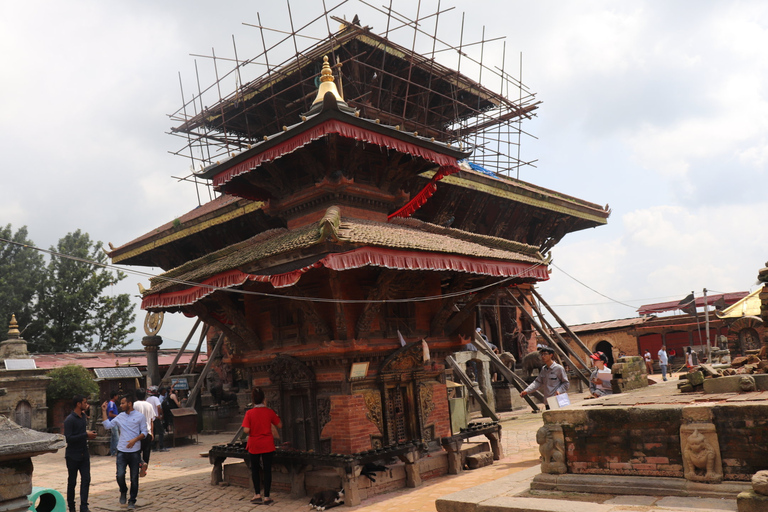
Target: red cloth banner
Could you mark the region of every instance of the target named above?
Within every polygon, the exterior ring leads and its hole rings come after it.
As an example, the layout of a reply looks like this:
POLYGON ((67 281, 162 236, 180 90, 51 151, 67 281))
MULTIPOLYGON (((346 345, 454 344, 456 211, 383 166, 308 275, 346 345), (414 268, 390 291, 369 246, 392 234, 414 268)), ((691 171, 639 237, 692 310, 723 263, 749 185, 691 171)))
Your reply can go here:
POLYGON ((246 173, 264 163, 274 160, 326 135, 337 134, 347 138, 366 142, 423 158, 442 166, 457 167, 457 162, 455 158, 417 145, 412 143, 400 140, 340 121, 332 119, 324 122, 315 127, 298 134, 275 146, 259 153, 240 163, 226 169, 214 176, 213 185, 217 189, 241 174, 246 173))
POLYGON ((314 263, 290 272, 272 275, 261 275, 247 274, 235 269, 204 280, 201 286, 193 286, 187 289, 173 292, 154 294, 143 298, 141 309, 160 309, 190 305, 211 294, 219 288, 229 288, 242 285, 249 280, 259 282, 269 282, 277 289, 295 285, 303 274, 314 268, 325 267, 332 270, 340 271, 363 267, 369 265, 404 270, 458 271, 491 276, 529 278, 544 281, 550 279, 546 264, 502 261, 447 254, 440 254, 415 251, 401 251, 384 248, 364 247, 347 252, 330 254, 314 263))

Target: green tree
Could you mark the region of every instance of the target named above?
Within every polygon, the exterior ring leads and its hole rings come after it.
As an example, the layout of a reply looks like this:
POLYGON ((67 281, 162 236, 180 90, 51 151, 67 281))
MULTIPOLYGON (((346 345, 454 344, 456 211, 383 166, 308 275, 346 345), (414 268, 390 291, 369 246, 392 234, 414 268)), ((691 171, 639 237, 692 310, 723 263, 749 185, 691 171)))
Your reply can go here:
POLYGON ((133 312, 134 307, 131 303, 129 294, 120 294, 115 296, 103 296, 99 298, 94 317, 95 336, 86 345, 87 350, 92 351, 121 349, 129 344, 128 336, 136 331, 136 327, 131 325, 137 317, 133 312))
POLYGON ((4 331, 14 313, 26 339, 37 335, 34 319, 34 307, 43 278, 45 270, 45 264, 43 256, 33 248, 34 244, 29 238, 26 226, 21 227, 14 234, 10 223, 5 228, 0 227, 0 238, 9 242, 0 241, 0 333, 4 331))
POLYGON ((101 296, 107 288, 125 278, 125 274, 119 271, 114 273, 101 266, 106 263, 106 256, 101 248, 101 242, 92 242, 88 234, 78 230, 60 239, 57 247, 50 250, 56 253, 51 256, 37 306, 37 317, 43 322, 42 333, 36 340, 28 340, 34 351, 57 352, 77 351, 94 346, 105 348, 119 348, 128 344, 127 336, 136 330, 126 328, 126 323, 132 322, 135 316, 127 294, 108 300, 101 296), (110 345, 101 342, 102 335, 108 334, 105 339, 110 345), (118 320, 112 322, 113 317, 118 320))
POLYGON ((98 392, 99 389, 89 370, 79 365, 71 364, 51 370, 48 375, 52 380, 48 383, 47 390, 47 401, 49 406, 62 399, 71 400, 74 396, 79 394, 88 397, 93 394, 98 392))

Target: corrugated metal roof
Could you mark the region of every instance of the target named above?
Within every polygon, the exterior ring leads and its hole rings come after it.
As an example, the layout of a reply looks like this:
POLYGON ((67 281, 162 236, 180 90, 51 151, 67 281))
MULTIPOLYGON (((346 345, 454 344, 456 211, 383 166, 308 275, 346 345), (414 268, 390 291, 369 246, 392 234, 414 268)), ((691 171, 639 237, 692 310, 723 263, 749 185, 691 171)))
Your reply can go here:
MULTIPOLYGON (((680 300, 640 306, 638 310, 638 315, 645 315, 664 312, 677 310, 681 309, 680 300)), ((705 302, 709 305, 712 305, 722 297, 727 305, 733 304, 748 295, 748 292, 731 292, 722 294, 708 295, 705 302)), ((704 296, 695 298, 697 308, 704 307, 705 303, 704 296)))

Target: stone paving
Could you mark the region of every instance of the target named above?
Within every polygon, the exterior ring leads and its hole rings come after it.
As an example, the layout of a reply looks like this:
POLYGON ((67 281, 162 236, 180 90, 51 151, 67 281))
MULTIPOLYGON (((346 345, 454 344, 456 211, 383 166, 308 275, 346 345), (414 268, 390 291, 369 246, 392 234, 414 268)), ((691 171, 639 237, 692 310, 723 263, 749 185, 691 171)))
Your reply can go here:
MULTIPOLYGON (((199 436, 200 443, 177 447, 163 453, 152 453, 148 475, 141 479, 136 510, 172 512, 191 512, 217 510, 232 512, 248 511, 268 506, 249 504, 251 491, 235 486, 210 486, 211 466, 207 458, 200 455, 214 445, 223 444, 231 440, 233 433, 199 436)), ((538 446, 535 440, 535 432, 542 424, 541 414, 534 414, 527 411, 502 414, 502 441, 505 457, 488 467, 427 480, 421 487, 403 489, 364 500, 360 506, 337 509, 371 512, 398 509, 405 511, 435 511, 435 500, 444 495, 494 480, 538 464, 538 446)), ((124 511, 125 507, 118 504, 118 492, 115 480, 115 458, 95 456, 91 458, 90 508, 94 511, 124 511)), ((39 456, 33 459, 34 467, 33 486, 53 488, 66 495, 66 472, 63 449, 56 453, 39 456)), ((272 512, 285 511, 308 510, 309 497, 294 500, 286 493, 273 491, 274 504, 268 507, 272 512)), ((486 441, 484 436, 472 440, 486 441)))
MULTIPOLYGON (((213 435, 200 435, 200 443, 177 447, 165 453, 152 453, 149 475, 141 479, 137 509, 146 511, 187 512, 222 510, 229 512, 248 511, 268 506, 250 504, 251 491, 235 486, 210 486, 211 467, 206 454, 211 446, 229 442, 233 433, 213 435)), ((536 431, 543 424, 541 415, 525 410, 501 414, 504 458, 488 467, 427 480, 421 487, 402 489, 365 500, 361 505, 337 509, 371 512, 391 510, 434 512, 437 499, 460 491, 504 481, 516 473, 539 465, 538 445, 535 440, 536 431)), ((126 508, 118 505, 118 492, 115 480, 115 458, 94 456, 91 460, 92 475, 90 507, 93 511, 122 511, 126 508)), ((64 496, 66 491, 66 473, 63 449, 55 454, 48 454, 34 458, 33 485, 58 489, 64 496)), ((681 398, 675 386, 676 376, 666 383, 610 398, 609 402, 639 402, 681 398)), ((308 510, 309 497, 293 499, 286 492, 273 492, 274 504, 267 507, 274 512, 283 511, 308 510)), ((596 400, 586 400, 588 394, 571 394, 571 402, 586 405, 609 405, 606 401, 607 397, 596 400)), ((481 435, 474 441, 486 441, 481 435)), ((536 468, 524 473, 537 473, 536 468)), ((638 510, 657 510, 642 507, 638 510)))

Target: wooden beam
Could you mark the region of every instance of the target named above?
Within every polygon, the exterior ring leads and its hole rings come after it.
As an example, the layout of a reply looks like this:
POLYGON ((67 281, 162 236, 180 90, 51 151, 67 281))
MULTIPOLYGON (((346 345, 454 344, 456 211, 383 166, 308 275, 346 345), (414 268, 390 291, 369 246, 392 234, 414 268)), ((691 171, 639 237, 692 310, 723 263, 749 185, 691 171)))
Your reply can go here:
POLYGON ((463 308, 457 313, 445 324, 444 333, 448 335, 452 334, 459 326, 462 323, 466 320, 468 316, 472 314, 475 307, 498 289, 508 285, 508 282, 505 281, 489 287, 475 294, 471 300, 465 304, 463 308))
MULTIPOLYGON (((454 307, 461 297, 459 296, 452 296, 447 298, 443 299, 441 308, 433 317, 430 324, 430 335, 435 336, 442 332, 442 328, 453 311, 454 307)), ((463 289, 470 278, 470 274, 462 272, 454 275, 446 289, 442 294, 447 295, 452 294, 463 289)))
POLYGON ((580 339, 570 328, 555 312, 543 298, 535 289, 531 288, 531 290, 534 295, 547 309, 553 316, 562 327, 569 336, 582 349, 588 356, 592 353, 589 349, 580 339))
POLYGON ((547 342, 550 347, 564 360, 568 361, 577 376, 589 386, 589 378, 580 371, 578 371, 575 365, 559 345, 558 343, 553 340, 539 322, 527 311, 522 303, 520 303, 511 290, 507 289, 507 292, 515 303, 519 306, 520 310, 524 314, 539 333, 547 342))
POLYGON ((207 308, 198 302, 198 303, 188 306, 195 314, 200 317, 208 324, 214 326, 224 332, 232 343, 240 344, 241 347, 246 347, 250 345, 235 331, 229 326, 220 321, 211 314, 207 308))
POLYGON ((369 292, 367 298, 368 301, 359 317, 356 326, 356 338, 360 339, 366 336, 370 331, 373 320, 379 313, 383 304, 379 301, 389 297, 392 285, 398 276, 398 272, 387 269, 382 269, 378 274, 376 282, 369 292))
MULTIPOLYGON (((506 380, 514 386, 518 391, 522 392, 528 385, 516 374, 505 365, 486 343, 487 342, 475 331, 473 343, 478 349, 478 351, 489 357, 491 363, 496 369, 500 373, 504 376, 506 380)), ((535 412, 540 412, 539 408, 528 395, 523 397, 535 412)))
MULTIPOLYGON (((336 301, 333 305, 335 314, 335 320, 334 324, 335 328, 335 339, 342 340, 348 340, 348 334, 345 313, 344 304, 336 301)), ((336 271, 330 271, 330 276, 329 283, 331 290, 332 296, 337 299, 343 299, 342 287, 339 281, 338 272, 336 271)))
POLYGON ((216 301, 222 308, 225 314, 232 322, 237 327, 237 331, 246 335, 248 340, 254 340, 249 344, 244 336, 243 338, 248 344, 248 348, 256 348, 263 351, 263 344, 257 333, 250 328, 246 318, 231 295, 226 292, 220 292, 216 294, 216 301))
POLYGON ((165 380, 169 378, 173 373, 177 365, 180 358, 200 324, 201 324, 202 320, 198 317, 195 322, 194 326, 193 326, 175 357, 172 363, 166 372, 165 376, 160 380, 165 380))
POLYGON ((473 383, 463 371, 458 363, 454 360, 452 356, 446 356, 445 360, 453 370, 454 374, 459 378, 466 387, 468 392, 472 394, 478 401, 481 407, 481 412, 489 417, 494 421, 499 421, 498 417, 491 409, 487 402, 483 398, 481 394, 474 387, 473 383))

